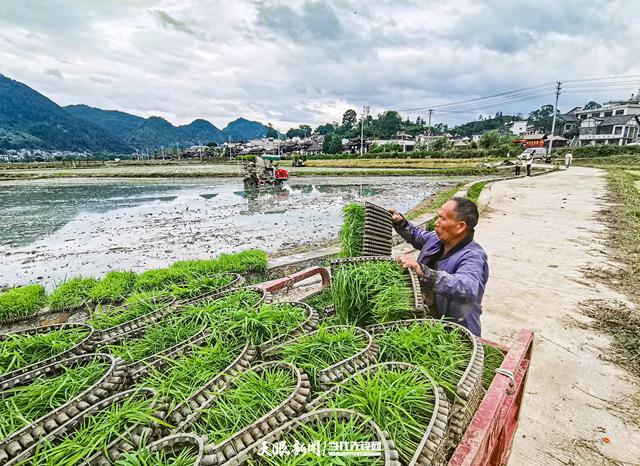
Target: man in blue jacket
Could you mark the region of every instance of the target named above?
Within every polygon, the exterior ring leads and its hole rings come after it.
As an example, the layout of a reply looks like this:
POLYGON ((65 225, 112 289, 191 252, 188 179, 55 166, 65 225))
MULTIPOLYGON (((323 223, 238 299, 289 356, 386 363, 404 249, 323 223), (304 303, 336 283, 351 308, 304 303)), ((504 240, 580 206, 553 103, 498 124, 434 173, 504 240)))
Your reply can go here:
POLYGON ((407 242, 421 251, 416 261, 411 254, 398 257, 398 261, 405 269, 412 268, 419 278, 426 304, 436 318, 444 317, 465 327, 479 337, 481 333, 480 316, 482 312, 481 303, 489 274, 487 256, 482 247, 473 240, 475 227, 478 222, 479 215, 476 203, 466 198, 455 197, 447 202, 439 209, 434 232, 428 232, 413 225, 394 209, 390 209, 395 229, 407 242))

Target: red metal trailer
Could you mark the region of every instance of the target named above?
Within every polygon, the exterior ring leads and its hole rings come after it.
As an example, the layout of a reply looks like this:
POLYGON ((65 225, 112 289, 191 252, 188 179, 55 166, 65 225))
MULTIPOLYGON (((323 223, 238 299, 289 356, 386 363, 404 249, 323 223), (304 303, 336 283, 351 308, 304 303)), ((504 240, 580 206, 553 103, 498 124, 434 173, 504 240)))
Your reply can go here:
MULTIPOLYGON (((507 465, 517 427, 529 369, 533 344, 533 331, 521 330, 509 347, 482 338, 482 343, 499 348, 506 356, 473 418, 452 456, 448 463, 452 466, 507 465)), ((330 282, 330 275, 327 269, 320 267, 312 267, 291 275, 266 282, 260 285, 263 289, 274 293, 291 287, 296 283, 317 275, 322 276, 322 287, 327 286, 330 282)))

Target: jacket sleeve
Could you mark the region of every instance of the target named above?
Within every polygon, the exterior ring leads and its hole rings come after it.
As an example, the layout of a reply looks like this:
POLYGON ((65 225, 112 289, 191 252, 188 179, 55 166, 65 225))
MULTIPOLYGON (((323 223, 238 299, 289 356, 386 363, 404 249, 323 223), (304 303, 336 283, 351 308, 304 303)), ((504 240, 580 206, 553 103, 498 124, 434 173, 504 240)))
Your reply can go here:
POLYGON ((454 274, 443 271, 428 270, 423 267, 423 274, 420 278, 420 282, 423 287, 430 288, 435 288, 435 292, 457 302, 464 303, 472 303, 479 302, 484 292, 485 283, 488 276, 488 266, 487 259, 485 254, 475 254, 465 256, 460 262, 454 274))
POLYGON ((403 218, 402 222, 393 225, 398 234, 416 249, 421 250, 431 236, 436 233, 426 231, 415 226, 403 218))

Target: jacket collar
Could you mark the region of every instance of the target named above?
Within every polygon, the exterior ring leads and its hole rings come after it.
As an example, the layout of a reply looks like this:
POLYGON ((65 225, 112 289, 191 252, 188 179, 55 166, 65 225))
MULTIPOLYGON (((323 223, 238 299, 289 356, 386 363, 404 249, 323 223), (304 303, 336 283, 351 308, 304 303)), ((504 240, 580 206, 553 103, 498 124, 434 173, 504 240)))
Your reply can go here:
MULTIPOLYGON (((474 237, 474 230, 471 230, 465 238, 452 248, 451 248, 447 254, 442 256, 439 260, 444 260, 457 252, 463 249, 473 241, 474 237)), ((444 245, 440 242, 442 249, 444 249, 444 245)))

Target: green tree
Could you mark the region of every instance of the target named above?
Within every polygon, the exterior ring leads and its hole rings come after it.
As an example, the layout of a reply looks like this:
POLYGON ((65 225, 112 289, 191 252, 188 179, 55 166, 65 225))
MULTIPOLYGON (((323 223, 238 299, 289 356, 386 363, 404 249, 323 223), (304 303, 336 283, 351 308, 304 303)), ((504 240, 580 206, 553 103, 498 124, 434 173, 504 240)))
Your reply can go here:
POLYGON ((333 133, 336 129, 335 125, 331 123, 326 123, 326 124, 318 126, 315 131, 316 134, 322 135, 326 135, 330 133, 333 133))
POLYGON ((342 152, 342 141, 339 135, 335 134, 336 133, 332 133, 325 136, 323 143, 323 153, 328 154, 337 154, 342 152))
POLYGON ((533 124, 537 131, 546 132, 550 132, 552 126, 553 116, 553 112, 554 108, 553 105, 547 104, 548 105, 543 105, 540 109, 533 111, 529 114, 529 119, 533 124))
POLYGON ((395 111, 386 111, 378 117, 376 126, 377 131, 382 138, 389 138, 395 134, 400 130, 401 123, 402 121, 400 115, 395 111))
POLYGON ((446 136, 441 136, 443 137, 438 137, 434 139, 430 145, 430 149, 433 150, 439 151, 440 150, 444 150, 449 148, 451 144, 446 136))
POLYGON ((273 138, 277 139, 279 136, 279 134, 277 130, 273 127, 272 123, 268 123, 267 128, 266 137, 269 138, 273 138))
POLYGON ((601 106, 600 104, 594 101, 590 101, 585 105, 583 109, 586 110, 590 110, 600 108, 601 106))
POLYGON ((342 122, 342 126, 347 129, 351 129, 356 125, 357 121, 357 113, 352 109, 348 109, 343 115, 342 122))

